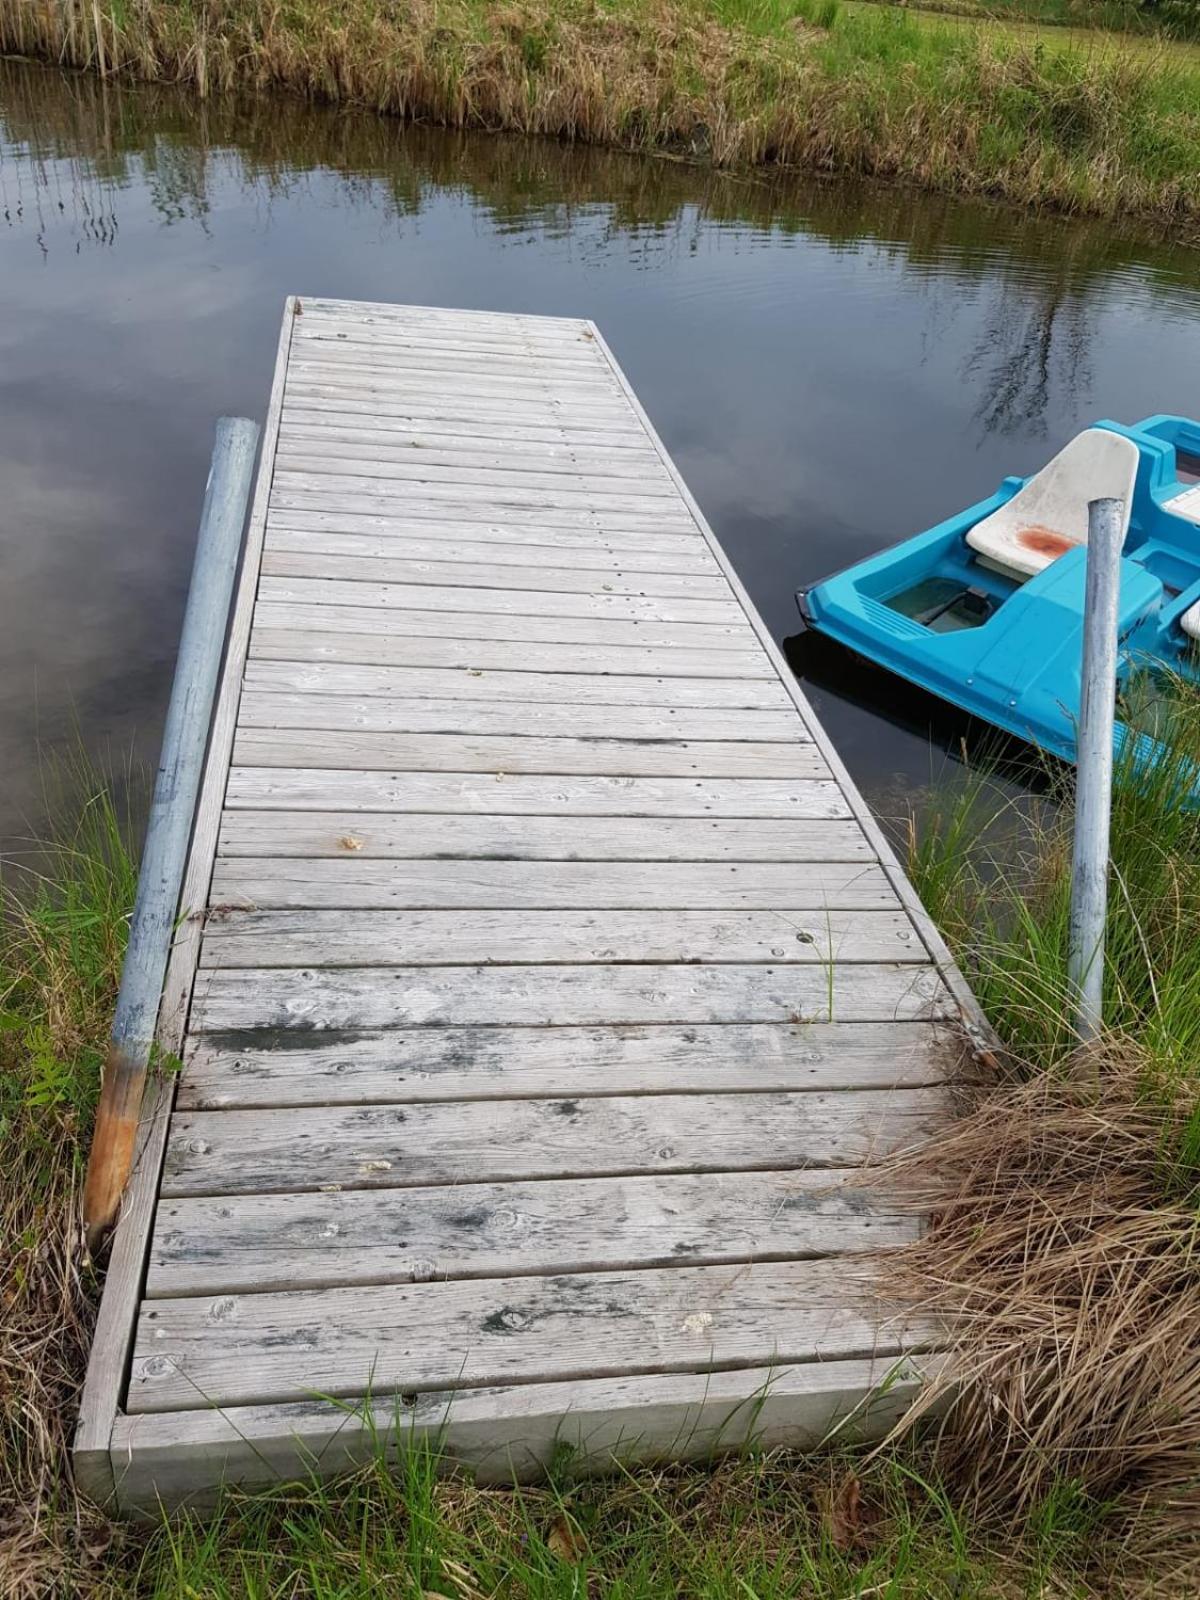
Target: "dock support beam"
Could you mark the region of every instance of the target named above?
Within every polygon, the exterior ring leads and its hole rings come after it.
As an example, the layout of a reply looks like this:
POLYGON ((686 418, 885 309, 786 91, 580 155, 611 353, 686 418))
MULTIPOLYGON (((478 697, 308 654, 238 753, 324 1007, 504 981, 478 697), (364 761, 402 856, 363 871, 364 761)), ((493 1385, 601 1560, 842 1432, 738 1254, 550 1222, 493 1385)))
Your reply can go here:
POLYGON ((1081 702, 1077 741, 1077 773, 1068 952, 1068 979, 1073 1009, 1073 1028, 1080 1041, 1086 1044, 1097 1037, 1103 1026, 1104 947, 1109 861, 1117 653, 1117 625, 1121 547, 1123 542, 1124 506, 1119 498, 1103 498, 1090 501, 1086 573, 1081 702))
POLYGON ((147 828, 128 943, 104 1071, 84 1194, 83 1218, 88 1249, 95 1254, 112 1227, 131 1168, 140 1111, 208 737, 259 432, 257 423, 224 417, 218 422, 175 672, 147 828))

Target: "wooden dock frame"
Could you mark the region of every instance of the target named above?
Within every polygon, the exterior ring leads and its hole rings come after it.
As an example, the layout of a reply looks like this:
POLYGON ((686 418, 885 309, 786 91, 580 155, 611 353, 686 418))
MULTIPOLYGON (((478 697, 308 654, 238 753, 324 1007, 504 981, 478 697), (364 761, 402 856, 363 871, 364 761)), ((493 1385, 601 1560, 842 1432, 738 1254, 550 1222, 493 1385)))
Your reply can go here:
POLYGON ((919 1138, 943 1116, 945 1066, 962 1028, 986 1038, 971 994, 594 324, 295 298, 287 302, 246 548, 158 1029, 159 1046, 186 1064, 147 1095, 138 1159, 113 1246, 74 1451, 84 1489, 120 1511, 209 1500, 219 1484, 339 1470, 369 1450, 431 1439, 486 1479, 527 1478, 564 1444, 586 1457, 689 1457, 744 1442, 815 1444, 834 1427, 876 1434, 907 1407, 936 1355, 934 1331, 899 1319, 873 1297, 867 1248, 904 1242, 917 1224, 845 1177, 876 1152, 919 1138), (289 1185, 270 1164, 317 1134, 289 1185))

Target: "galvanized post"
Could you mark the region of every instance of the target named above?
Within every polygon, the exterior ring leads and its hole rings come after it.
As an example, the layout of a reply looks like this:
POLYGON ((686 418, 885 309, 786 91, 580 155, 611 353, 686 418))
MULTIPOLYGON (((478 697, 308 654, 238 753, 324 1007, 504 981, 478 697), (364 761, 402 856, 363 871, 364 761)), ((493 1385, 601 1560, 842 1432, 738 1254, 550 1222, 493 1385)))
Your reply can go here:
POLYGON ((1103 1027, 1104 944, 1108 881, 1117 653, 1117 626, 1121 546, 1123 541, 1123 501, 1114 497, 1090 501, 1085 593, 1081 703, 1077 739, 1076 809, 1073 847, 1067 979, 1072 999, 1074 1032, 1083 1043, 1095 1039, 1103 1027))
POLYGON ((171 942, 209 730, 259 431, 252 420, 223 418, 218 422, 175 672, 140 869, 136 899, 104 1072, 84 1194, 84 1225, 89 1248, 95 1251, 112 1225, 132 1164, 140 1109, 171 942))

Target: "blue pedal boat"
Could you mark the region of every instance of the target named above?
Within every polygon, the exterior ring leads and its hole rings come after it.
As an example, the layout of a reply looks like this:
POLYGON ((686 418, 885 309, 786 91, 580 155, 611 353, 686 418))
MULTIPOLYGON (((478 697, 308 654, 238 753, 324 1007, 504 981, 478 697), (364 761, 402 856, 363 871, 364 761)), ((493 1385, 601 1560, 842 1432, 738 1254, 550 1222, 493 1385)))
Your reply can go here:
POLYGON ((1007 478, 991 498, 796 595, 807 625, 967 712, 1073 762, 1080 698, 1088 501, 1108 495, 1123 500, 1127 519, 1120 574, 1118 683, 1156 666, 1200 683, 1200 421, 1160 414, 1130 427, 1103 420, 1079 435, 1031 479, 1007 478))

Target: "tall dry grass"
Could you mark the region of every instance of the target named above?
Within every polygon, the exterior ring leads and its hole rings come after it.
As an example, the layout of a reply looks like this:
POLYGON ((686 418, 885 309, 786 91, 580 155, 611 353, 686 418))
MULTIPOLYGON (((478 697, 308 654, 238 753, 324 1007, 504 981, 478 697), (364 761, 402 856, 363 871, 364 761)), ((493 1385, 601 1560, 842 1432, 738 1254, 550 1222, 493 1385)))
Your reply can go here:
MULTIPOLYGON (((1180 1159, 1200 1098, 1200 1083, 1157 1077, 1132 1041, 1109 1041, 1097 1077, 1052 1070, 993 1086, 930 1149, 897 1162, 897 1174, 934 1220, 924 1239, 897 1262, 890 1281, 899 1294, 941 1314, 955 1358, 949 1385, 957 1397, 939 1430, 938 1467, 973 1512, 1012 1516, 1015 1527, 1053 1512, 1061 1523, 1117 1543, 1157 1568, 1180 1576, 1186 1564, 1200 1582, 1200 1166, 1180 1159)), ((925 1406, 941 1403, 945 1385, 926 1394, 925 1406)))
POLYGON ((1072 775, 1054 772, 1044 799, 989 810, 985 774, 944 807, 913 821, 909 868, 1010 1053, 1005 1075, 968 1093, 963 1117, 934 1146, 899 1161, 897 1171, 935 1221, 894 1278, 897 1291, 943 1316, 953 1346, 961 1392, 943 1433, 940 1466, 970 1499, 1027 1516, 1053 1502, 1081 1525, 1113 1530, 1200 1584, 1200 810, 1200 691, 1186 683, 1137 680, 1124 699, 1129 728, 1157 738, 1153 747, 1127 736, 1116 764, 1105 991, 1107 1039, 1084 1051, 1073 1037, 1067 971, 1072 813, 1072 775))
POLYGON ((723 165, 765 163, 886 176, 949 192, 981 193, 1106 215, 1131 214, 1177 223, 1200 216, 1200 63, 1184 55, 1053 50, 999 29, 930 29, 889 8, 844 12, 826 0, 398 0, 300 0, 286 8, 261 0, 50 0, 0 0, 0 45, 67 64, 191 84, 203 95, 225 89, 277 87, 440 125, 514 130, 634 149, 677 151, 723 165))

